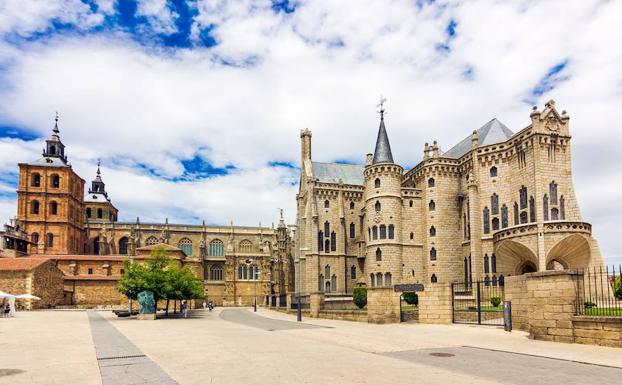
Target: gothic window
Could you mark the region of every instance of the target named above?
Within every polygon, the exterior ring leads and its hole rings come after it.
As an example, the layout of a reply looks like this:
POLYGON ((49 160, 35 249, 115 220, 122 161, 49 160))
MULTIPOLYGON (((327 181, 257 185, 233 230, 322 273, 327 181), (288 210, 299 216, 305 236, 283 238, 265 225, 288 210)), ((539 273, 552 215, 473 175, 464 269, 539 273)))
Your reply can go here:
POLYGON ((331 286, 333 291, 337 291, 337 279, 336 275, 332 275, 331 280, 331 286))
POLYGON ((505 275, 501 274, 498 279, 499 286, 504 286, 504 276, 505 275))
POLYGON ((391 273, 387 272, 384 276, 384 282, 385 286, 391 286, 392 284, 392 277, 391 273))
POLYGON ((40 187, 41 177, 39 173, 34 173, 31 178, 31 186, 34 187, 40 187))
POLYGON ((379 178, 376 178, 374 182, 375 186, 375 188, 380 188, 381 184, 381 182, 379 178))
POLYGON ((496 217, 492 219, 492 230, 494 231, 499 230, 499 219, 496 217))
POLYGON ((35 232, 31 234, 31 238, 32 244, 33 242, 36 246, 38 244, 39 240, 39 234, 35 232))
POLYGON ((410 239, 413 240, 414 238, 414 234, 412 231, 410 234, 410 239))
POLYGON ((329 200, 325 200, 324 203, 324 208, 329 208, 330 206, 329 200))
POLYGON ((520 213, 520 218, 521 224, 526 224, 528 221, 528 215, 526 211, 524 211, 520 213))
POLYGON ((490 227, 489 210, 486 206, 483 211, 483 230, 484 234, 489 234, 490 232, 490 227))
POLYGON ((376 255, 376 261, 381 261, 382 259, 382 252, 380 248, 377 248, 375 253, 376 255))
POLYGON ((239 252, 242 253, 251 253, 253 248, 253 245, 251 241, 246 239, 244 240, 242 240, 239 244, 239 252))
POLYGON ((527 194, 527 188, 524 186, 522 186, 519 192, 520 200, 520 209, 525 209, 527 206, 527 199, 528 201, 527 194))
POLYGON ((355 238, 355 224, 353 223, 351 223, 349 227, 349 235, 351 239, 355 238))
POLYGON ((371 240, 371 228, 368 227, 368 240, 371 240))
POLYGON ((545 193, 543 200, 543 211, 544 221, 548 221, 549 219, 548 207, 549 199, 548 201, 548 197, 545 193))
POLYGON ((246 265, 240 265, 238 268, 238 279, 243 280, 247 280, 248 278, 248 270, 246 265))
POLYGON ((323 233, 324 232, 320 231, 318 233, 318 249, 319 251, 323 251, 323 241, 324 243, 323 237, 323 233))
POLYGON ((552 181, 549 186, 550 202, 551 205, 557 205, 558 202, 557 197, 557 184, 553 181, 552 181))
POLYGON ((378 238, 378 230, 377 226, 373 226, 372 229, 372 238, 373 240, 377 240, 378 238))
POLYGON ((410 200, 409 203, 409 207, 413 207, 413 200, 410 200))
POLYGON ((331 251, 336 251, 336 244, 337 246, 336 237, 336 233, 333 231, 331 234, 330 238, 331 242, 331 251))
POLYGON ((485 254, 484 259, 484 271, 486 274, 489 273, 489 258, 487 254, 485 254))
POLYGON ((431 200, 429 203, 429 211, 434 211, 435 209, 435 204, 434 200, 431 200))
POLYGON ((35 200, 34 199, 31 203, 31 214, 39 214, 39 209, 40 205, 39 201, 35 200))
POLYGON ((491 269, 492 273, 496 273, 497 272, 496 259, 496 255, 493 253, 491 257, 491 269))
POLYGON ((54 188, 59 188, 60 186, 60 178, 57 174, 53 174, 51 177, 51 187, 54 188))
POLYGON ((158 239, 154 236, 150 236, 146 241, 145 243, 147 246, 156 245, 158 243, 158 239))
POLYGON ((330 277, 331 270, 330 265, 326 265, 324 268, 324 274, 326 277, 330 277))
POLYGON ((378 287, 382 287, 383 286, 382 273, 378 272, 377 274, 376 272, 376 283, 378 287))
POLYGON ((551 211, 551 220, 559 220, 559 210, 556 208, 552 208, 551 211))
POLYGON ((501 209, 501 219, 502 225, 501 223, 502 228, 505 228, 509 226, 508 219, 508 209, 506 205, 504 204, 501 209))
POLYGON ((56 201, 52 201, 51 200, 49 209, 50 211, 50 215, 57 215, 58 213, 58 205, 56 201))
POLYGON ((327 281, 325 284, 325 292, 326 292, 330 293, 331 291, 331 282, 327 281))
POLYGON ((258 280, 259 278, 259 269, 257 265, 251 265, 249 268, 249 279, 252 280, 258 280))
POLYGON ((530 220, 531 224, 532 223, 536 222, 536 215, 535 200, 533 196, 531 196, 529 202, 530 220))
POLYGON ((428 187, 430 188, 435 187, 435 182, 434 178, 429 178, 428 181, 428 187))
POLYGON ((498 171, 496 166, 494 166, 490 168, 490 176, 493 177, 497 177, 498 173, 498 171))
POLYGON ((375 276, 372 272, 372 274, 370 274, 370 283, 371 287, 375 287, 375 276))
POLYGON ((518 225, 520 220, 519 219, 519 210, 518 203, 515 202, 514 205, 514 225, 518 225))
POLYGON ((52 233, 48 233, 46 236, 46 246, 49 247, 53 247, 54 245, 54 235, 52 233))
POLYGON ((436 261, 437 259, 437 252, 435 248, 433 246, 430 250, 430 260, 432 261, 436 261))
POLYGON ((432 274, 431 277, 431 283, 437 283, 437 278, 435 274, 432 274))
POLYGON ((565 200, 563 194, 560 198, 559 204, 560 214, 560 218, 561 220, 565 220, 565 200))
POLYGON ((210 279, 216 281, 222 281, 223 279, 223 269, 222 264, 215 264, 217 265, 212 265, 210 269, 210 279))
POLYGON ((355 280, 357 275, 356 272, 356 268, 353 264, 353 266, 351 266, 350 273, 351 279, 355 280))
POLYGON ((390 239, 394 239, 395 235, 394 234, 394 225, 390 224, 388 227, 388 238, 390 239))
POLYGON ((327 238, 324 243, 324 249, 325 253, 329 253, 330 251, 330 242, 327 238))
POLYGON ((100 250, 100 247, 99 238, 95 238, 94 240, 93 238, 93 254, 99 254, 100 250))
POLYGON ((484 280, 484 285, 486 286, 490 286, 490 280, 489 276, 486 276, 484 280))
POLYGON ((330 233, 330 225, 328 221, 327 220, 324 224, 324 234, 328 237, 330 233))
POLYGON ((350 202, 350 210, 354 210, 355 206, 354 202, 350 202))
POLYGON ((464 276, 464 281, 465 285, 468 284, 469 280, 469 270, 468 261, 466 257, 465 256, 463 264, 464 276))
POLYGON ((86 212, 87 218, 91 218, 92 216, 92 211, 90 207, 86 209, 86 212))
POLYGON ((101 219, 102 217, 103 219, 103 210, 100 208, 98 208, 97 211, 97 218, 101 219))
POLYGON ((124 255, 128 254, 128 238, 126 237, 122 237, 119 241, 119 246, 118 248, 119 254, 124 255))
POLYGON ((322 292, 323 290, 324 292, 324 277, 321 273, 319 276, 318 283, 318 291, 322 292))
POLYGON ((430 237, 435 237, 436 235, 436 230, 434 226, 431 226, 429 230, 429 233, 430 237))
POLYGON ((492 286, 497 286, 497 279, 496 275, 493 275, 492 278, 492 286))
POLYGON ((215 239, 210 242, 208 246, 208 255, 211 256, 224 256, 224 244, 221 240, 217 239, 215 239))
POLYGON ((384 225, 380 225, 380 239, 386 239, 386 226, 384 225))
POLYGON ((468 235, 467 234, 467 222, 466 213, 464 213, 463 216, 463 238, 466 239, 467 239, 468 235))
POLYGON ((179 241, 178 246, 186 256, 191 256, 192 254, 192 241, 187 238, 183 238, 179 241))
POLYGON ((492 215, 498 215, 499 213, 499 198, 497 194, 495 192, 491 197, 491 209, 492 215))
POLYGON ((381 203, 378 201, 376 201, 375 206, 375 210, 376 212, 380 212, 381 210, 381 203))

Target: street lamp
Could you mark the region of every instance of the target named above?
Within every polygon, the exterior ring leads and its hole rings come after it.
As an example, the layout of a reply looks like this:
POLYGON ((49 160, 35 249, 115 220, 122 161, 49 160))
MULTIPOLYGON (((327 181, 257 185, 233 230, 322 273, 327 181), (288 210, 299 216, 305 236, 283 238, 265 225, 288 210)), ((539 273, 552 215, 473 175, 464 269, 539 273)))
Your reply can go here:
MULTIPOLYGON (((252 278, 255 282, 254 283, 254 312, 257 312, 257 278, 260 272, 260 271, 256 265, 255 267, 252 271, 252 278)), ((249 272, 251 272, 253 261, 252 259, 246 259, 246 263, 249 268, 249 272)))

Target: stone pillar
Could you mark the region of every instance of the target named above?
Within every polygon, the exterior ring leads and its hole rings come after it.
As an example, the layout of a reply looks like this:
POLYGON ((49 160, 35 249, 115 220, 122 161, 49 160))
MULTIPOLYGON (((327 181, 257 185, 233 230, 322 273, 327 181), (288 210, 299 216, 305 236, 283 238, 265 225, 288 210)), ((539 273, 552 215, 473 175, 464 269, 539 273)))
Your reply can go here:
POLYGON ((436 324, 452 324, 452 301, 451 284, 443 284, 440 283, 427 285, 426 286, 424 291, 418 293, 419 299, 419 323, 436 324))
POLYGON ((367 306, 368 322, 371 323, 383 324, 388 323, 400 323, 400 293, 395 293, 392 287, 375 287, 367 289, 367 306))
POLYGON ((292 293, 287 293, 286 298, 286 307, 287 311, 291 310, 292 308, 292 301, 294 294, 292 293))
POLYGON ((523 275, 511 276, 505 277, 504 292, 504 301, 511 301, 512 311, 512 324, 514 329, 528 331, 529 327, 529 305, 530 301, 527 289, 527 275, 523 274, 523 275))
POLYGON ((314 292, 310 294, 310 317, 315 318, 319 318, 320 309, 321 310, 322 310, 324 306, 324 293, 322 292, 314 292))

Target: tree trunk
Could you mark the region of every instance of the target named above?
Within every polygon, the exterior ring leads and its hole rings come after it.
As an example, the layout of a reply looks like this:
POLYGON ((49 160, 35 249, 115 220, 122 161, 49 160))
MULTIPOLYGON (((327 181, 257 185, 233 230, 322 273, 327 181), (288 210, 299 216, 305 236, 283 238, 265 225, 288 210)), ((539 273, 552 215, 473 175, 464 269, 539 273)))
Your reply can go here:
POLYGON ((176 306, 177 304, 177 299, 174 299, 174 310, 173 314, 174 314, 178 313, 176 312, 177 308, 176 306))
POLYGON ((165 315, 168 316, 169 304, 169 298, 168 300, 167 298, 166 303, 165 315))

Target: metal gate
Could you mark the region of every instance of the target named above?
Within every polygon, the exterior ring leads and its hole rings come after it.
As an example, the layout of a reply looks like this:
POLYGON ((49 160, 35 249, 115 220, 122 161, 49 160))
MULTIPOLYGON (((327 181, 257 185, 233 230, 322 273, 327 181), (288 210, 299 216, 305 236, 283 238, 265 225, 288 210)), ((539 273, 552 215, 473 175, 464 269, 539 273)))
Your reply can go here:
POLYGON ((503 279, 496 283, 496 279, 494 283, 489 281, 467 282, 452 283, 452 297, 453 319, 454 323, 504 326, 503 310, 504 292, 503 279))

